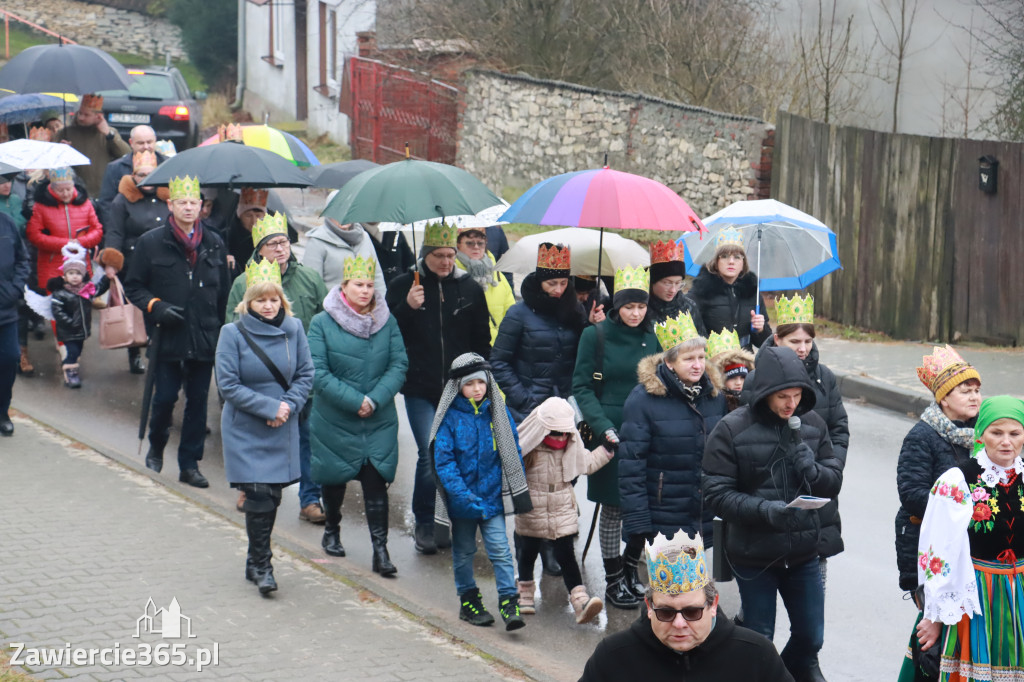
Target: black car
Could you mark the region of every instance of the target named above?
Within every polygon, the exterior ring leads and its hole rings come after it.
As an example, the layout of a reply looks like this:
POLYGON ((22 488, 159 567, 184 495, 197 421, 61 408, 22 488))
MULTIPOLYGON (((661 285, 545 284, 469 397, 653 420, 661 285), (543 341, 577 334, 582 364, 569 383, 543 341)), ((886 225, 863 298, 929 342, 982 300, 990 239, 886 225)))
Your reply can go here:
POLYGON ((104 98, 103 110, 109 123, 126 141, 133 127, 143 124, 151 126, 155 131, 158 140, 170 139, 178 151, 196 146, 201 128, 201 109, 195 96, 189 89, 179 70, 172 66, 127 67, 127 71, 132 80, 129 90, 108 90, 99 92, 104 98))

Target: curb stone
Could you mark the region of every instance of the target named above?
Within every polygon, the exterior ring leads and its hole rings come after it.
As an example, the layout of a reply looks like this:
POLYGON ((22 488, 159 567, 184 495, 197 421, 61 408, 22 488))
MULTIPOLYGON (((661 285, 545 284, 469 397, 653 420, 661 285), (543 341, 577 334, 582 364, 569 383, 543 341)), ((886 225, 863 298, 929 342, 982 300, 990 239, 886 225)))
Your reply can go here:
POLYGON ((872 378, 837 369, 833 369, 843 399, 863 401, 874 406, 916 419, 934 400, 917 392, 894 386, 872 378))

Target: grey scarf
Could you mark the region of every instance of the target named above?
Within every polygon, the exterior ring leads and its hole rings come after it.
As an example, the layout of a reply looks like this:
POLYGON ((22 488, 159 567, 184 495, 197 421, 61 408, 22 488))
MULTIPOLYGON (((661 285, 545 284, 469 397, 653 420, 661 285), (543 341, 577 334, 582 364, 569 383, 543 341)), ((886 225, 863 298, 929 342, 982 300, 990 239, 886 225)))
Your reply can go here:
POLYGON ((330 221, 325 220, 324 223, 331 233, 338 237, 353 249, 360 244, 365 233, 361 226, 357 224, 353 224, 349 229, 345 230, 340 229, 332 225, 330 221))
POLYGON ((495 263, 487 253, 482 259, 473 259, 461 251, 457 251, 456 256, 457 260, 466 270, 469 276, 481 286, 485 292, 490 288, 497 285, 499 281, 495 269, 495 263))
POLYGON ((379 292, 375 292, 374 298, 375 302, 373 309, 367 313, 358 313, 343 299, 340 290, 340 285, 335 285, 329 292, 323 303, 324 309, 333 320, 343 329, 354 336, 364 339, 368 339, 382 329, 390 317, 390 313, 384 298, 379 292))
POLYGON ((943 413, 940 407, 936 402, 927 407, 921 416, 921 420, 931 427, 948 443, 965 447, 970 451, 975 446, 975 429, 970 427, 959 427, 943 413))
MULTIPOLYGON (((490 403, 493 436, 502 466, 502 495, 505 515, 527 513, 533 508, 520 455, 512 425, 500 390, 491 372, 487 369, 488 396, 490 403)), ((438 430, 453 401, 459 393, 459 383, 457 378, 450 378, 446 383, 435 414, 430 433, 431 464, 436 480, 436 468, 433 462, 433 444, 438 430)), ((435 522, 445 526, 452 525, 448 516, 446 497, 442 486, 438 483, 435 505, 435 522)), ((459 370, 476 365, 487 367, 483 358, 475 353, 466 353, 457 357, 451 365, 452 374, 459 374, 459 370)))

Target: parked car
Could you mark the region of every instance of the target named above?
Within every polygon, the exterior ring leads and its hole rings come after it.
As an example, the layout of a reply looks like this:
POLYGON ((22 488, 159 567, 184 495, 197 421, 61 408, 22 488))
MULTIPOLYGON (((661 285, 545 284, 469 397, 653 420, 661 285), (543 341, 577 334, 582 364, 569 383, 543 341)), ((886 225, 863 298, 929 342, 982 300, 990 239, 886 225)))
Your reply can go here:
POLYGON ((108 90, 99 92, 104 96, 104 110, 108 123, 127 139, 132 128, 141 124, 150 125, 155 131, 158 140, 170 139, 178 151, 197 146, 201 126, 201 109, 197 95, 202 99, 203 93, 192 93, 178 69, 172 66, 148 66, 139 68, 128 67, 127 72, 133 80, 128 90, 108 90))

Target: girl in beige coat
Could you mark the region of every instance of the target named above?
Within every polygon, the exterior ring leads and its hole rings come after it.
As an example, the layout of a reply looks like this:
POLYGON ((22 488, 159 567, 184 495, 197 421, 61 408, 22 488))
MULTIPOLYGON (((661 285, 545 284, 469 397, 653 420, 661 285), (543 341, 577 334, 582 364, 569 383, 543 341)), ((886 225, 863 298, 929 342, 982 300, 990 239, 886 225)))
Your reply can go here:
POLYGON ((575 425, 575 413, 571 405, 563 398, 551 397, 539 405, 518 427, 519 438, 533 510, 515 517, 515 531, 521 537, 518 586, 521 612, 525 614, 535 613, 533 568, 540 550, 541 540, 552 540, 555 557, 563 570, 563 577, 578 623, 591 622, 603 608, 602 599, 587 594, 575 555, 574 541, 578 531, 578 508, 572 482, 581 475, 593 473, 609 462, 614 455, 602 445, 591 451, 586 450, 575 425))

